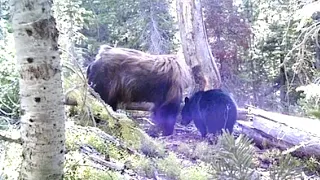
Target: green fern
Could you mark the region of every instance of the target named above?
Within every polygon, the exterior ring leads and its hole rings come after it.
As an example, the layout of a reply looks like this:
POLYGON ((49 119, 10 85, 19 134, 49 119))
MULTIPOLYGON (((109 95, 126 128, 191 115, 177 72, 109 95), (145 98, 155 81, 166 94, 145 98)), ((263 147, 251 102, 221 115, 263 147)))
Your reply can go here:
POLYGON ((241 180, 254 179, 258 179, 254 177, 253 162, 254 149, 251 145, 252 140, 241 134, 236 140, 230 133, 224 131, 222 135, 218 137, 217 150, 216 150, 212 164, 215 174, 214 174, 216 179, 237 179, 241 180))

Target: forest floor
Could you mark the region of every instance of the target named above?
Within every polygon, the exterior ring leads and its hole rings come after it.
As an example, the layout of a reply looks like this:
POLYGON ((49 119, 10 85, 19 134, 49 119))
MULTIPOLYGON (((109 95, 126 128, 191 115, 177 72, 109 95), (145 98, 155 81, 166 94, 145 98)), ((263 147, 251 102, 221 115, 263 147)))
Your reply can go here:
MULTIPOLYGON (((182 126, 178 121, 175 126, 175 130, 173 134, 169 136, 165 137, 158 137, 158 139, 161 139, 164 144, 167 151, 173 152, 179 156, 179 158, 185 159, 191 162, 195 163, 199 161, 204 161, 206 164, 206 158, 202 158, 206 155, 200 155, 208 151, 199 152, 198 144, 205 145, 204 149, 205 148, 215 148, 211 145, 212 141, 208 141, 208 138, 202 138, 199 132, 192 122, 187 126, 182 126), (181 146, 186 146, 189 148, 181 148, 181 146)), ((255 152, 254 156, 253 161, 254 166, 257 173, 258 179, 274 179, 270 177, 270 168, 275 164, 273 163, 279 164, 279 157, 277 157, 280 152, 278 149, 273 148, 265 149, 261 149, 253 144, 252 148, 253 147, 255 152)), ((306 162, 301 160, 300 162, 300 166, 296 167, 290 167, 294 170, 300 168, 301 175, 300 179, 320 180, 320 169, 314 170, 317 172, 311 172, 306 166, 306 162)), ((147 122, 151 122, 150 114, 146 112, 141 113, 134 113, 131 117, 136 120, 147 119, 147 122)), ((142 122, 144 131, 148 132, 151 126, 147 123, 143 123, 142 122)), ((235 138, 239 137, 239 134, 233 133, 235 138)), ((238 128, 236 124, 234 128, 238 128)))
MULTIPOLYGON (((154 153, 151 155, 144 152, 143 148, 131 155, 125 146, 119 148, 119 143, 114 143, 119 140, 97 128, 86 126, 75 125, 75 122, 69 121, 66 124, 66 142, 67 150, 66 157, 67 161, 66 166, 66 177, 77 179, 109 179, 113 172, 112 179, 117 179, 144 180, 154 179, 157 180, 187 180, 192 179, 201 180, 212 179, 212 163, 213 159, 209 156, 214 152, 218 152, 214 145, 210 144, 207 138, 202 138, 192 122, 189 126, 180 126, 179 119, 176 124, 174 134, 166 137, 160 136, 147 141, 146 145, 149 152, 154 147, 152 143, 160 144, 165 152, 160 154, 154 153), (126 165, 127 160, 135 164, 131 166, 126 165), (112 143, 118 145, 114 146, 110 149, 112 143), (100 169, 100 173, 93 173, 100 169), (93 167, 88 171, 87 167, 93 167), (135 153, 139 154, 136 157, 135 153)), ((279 164, 279 160, 278 151, 274 149, 260 149, 252 144, 254 151, 252 161, 252 168, 254 171, 254 179, 266 180, 273 179, 271 173, 282 169, 272 168, 275 164, 279 164)), ((21 157, 16 154, 21 154, 22 148, 20 144, 12 143, 0 144, 0 179, 17 179, 21 157)), ((133 120, 138 123, 144 132, 150 132, 150 113, 145 112, 139 113, 132 113, 127 112, 133 120)), ((306 168, 305 161, 299 160, 302 168, 300 179, 320 179, 316 174, 319 169, 312 172, 306 168)), ((297 170, 296 167, 289 167, 287 174, 292 174, 292 172, 297 170)), ((296 178, 277 178, 280 179, 298 179, 296 178)), ((239 134, 234 133, 235 138, 239 137, 239 134)))

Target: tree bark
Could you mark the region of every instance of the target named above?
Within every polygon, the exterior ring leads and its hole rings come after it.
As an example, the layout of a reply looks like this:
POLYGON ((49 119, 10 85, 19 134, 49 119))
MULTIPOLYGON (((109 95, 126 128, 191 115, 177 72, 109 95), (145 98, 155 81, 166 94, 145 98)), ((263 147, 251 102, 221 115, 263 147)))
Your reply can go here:
POLYGON ((51 8, 53 1, 43 0, 11 0, 11 7, 13 15, 12 22, 13 27, 17 61, 20 78, 19 82, 20 86, 21 110, 21 136, 23 144, 22 164, 21 166, 20 179, 32 179, 36 180, 43 179, 62 179, 63 175, 65 144, 65 128, 64 99, 62 86, 60 56, 58 50, 58 32, 51 8))
MULTIPOLYGON (((320 70, 320 49, 319 44, 318 46, 316 42, 315 47, 315 60, 314 65, 315 69, 320 70)), ((320 12, 314 12, 312 16, 312 18, 315 22, 319 23, 320 21, 320 12)), ((320 39, 320 31, 318 31, 317 34, 317 38, 320 39)))
POLYGON ((282 54, 280 58, 280 64, 282 64, 280 67, 280 73, 279 71, 280 81, 280 99, 282 104, 283 110, 282 112, 285 113, 289 112, 288 111, 288 107, 289 109, 288 105, 289 105, 287 101, 287 82, 285 68, 283 64, 284 61, 284 55, 282 54))
POLYGON ((215 61, 208 43, 206 32, 204 25, 201 5, 200 0, 177 0, 177 13, 179 24, 181 41, 184 55, 186 62, 191 68, 193 73, 196 86, 194 90, 196 91, 208 89, 219 88, 221 85, 221 80, 219 71, 215 61))

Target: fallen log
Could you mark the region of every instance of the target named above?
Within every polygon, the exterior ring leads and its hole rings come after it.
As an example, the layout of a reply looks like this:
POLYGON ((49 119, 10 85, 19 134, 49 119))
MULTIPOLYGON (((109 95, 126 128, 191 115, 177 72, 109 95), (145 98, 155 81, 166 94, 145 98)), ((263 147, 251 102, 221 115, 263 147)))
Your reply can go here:
MULTIPOLYGON (((130 102, 132 103, 123 104, 119 104, 119 107, 117 108, 122 109, 128 110, 132 113, 136 113, 133 111, 151 111, 151 110, 153 107, 154 106, 153 103, 148 102, 144 102, 138 103, 130 102)), ((248 118, 248 110, 243 108, 238 108, 238 119, 242 119, 243 120, 248 118)), ((64 104, 66 105, 73 106, 77 106, 78 104, 75 98, 71 98, 73 97, 66 96, 65 99, 64 104)))
POLYGON ((255 109, 251 108, 249 112, 251 114, 252 120, 250 121, 237 120, 238 130, 236 127, 234 132, 245 134, 251 138, 258 147, 263 148, 268 148, 273 147, 278 148, 285 151, 282 153, 290 153, 293 155, 300 157, 309 157, 313 156, 320 159, 320 133, 319 129, 320 125, 320 121, 315 119, 291 116, 278 113, 265 111, 260 109, 255 109))
MULTIPOLYGON (((309 157, 313 156, 320 159, 320 121, 315 119, 291 116, 273 112, 270 112, 250 107, 251 108, 238 108, 238 117, 237 126, 235 129, 235 133, 242 133, 253 139, 254 143, 259 147, 264 149, 272 147, 284 150, 284 153, 290 153, 293 155, 300 157, 309 157)), ((152 103, 129 103, 121 106, 125 109, 129 111, 131 115, 136 118, 139 117, 151 116, 149 112, 153 105, 152 103)), ((72 102, 72 104, 78 104, 73 102, 72 102)))
MULTIPOLYGON (((145 102, 141 103, 133 103, 123 104, 118 107, 121 109, 125 109, 129 111, 131 113, 135 114, 134 110, 135 111, 151 111, 151 110, 153 107, 153 103, 145 102)), ((251 116, 250 117, 250 113, 248 113, 248 109, 242 108, 238 108, 238 119, 245 120, 249 120, 251 116)))
POLYGON ((154 106, 153 103, 147 102, 136 103, 132 102, 133 103, 122 104, 118 104, 120 105, 119 108, 122 109, 130 110, 145 111, 151 111, 151 110, 153 107, 154 106))

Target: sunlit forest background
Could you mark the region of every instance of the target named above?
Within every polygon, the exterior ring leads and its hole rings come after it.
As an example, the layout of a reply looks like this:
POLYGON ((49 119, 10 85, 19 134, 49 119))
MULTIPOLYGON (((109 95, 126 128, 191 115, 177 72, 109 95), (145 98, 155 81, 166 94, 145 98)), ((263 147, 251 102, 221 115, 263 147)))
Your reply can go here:
MULTIPOLYGON (((223 86, 226 90, 232 93, 240 106, 248 104, 260 107, 264 109, 307 116, 319 110, 319 88, 320 49, 318 44, 319 32, 319 21, 320 17, 319 8, 310 1, 298 1, 294 0, 284 1, 260 1, 205 0, 203 3, 205 24, 210 45, 213 55, 219 65, 223 86)), ((154 54, 165 54, 178 52, 179 38, 175 7, 175 2, 155 0, 147 1, 141 0, 137 1, 123 0, 111 1, 73 1, 55 1, 54 8, 60 33, 60 43, 62 51, 62 58, 65 65, 75 60, 84 67, 93 60, 101 44, 137 49, 154 54)), ((0 66, 1 80, 0 97, 1 101, 0 106, 1 114, 18 115, 17 74, 14 65, 14 47, 7 0, 1 2, 0 66)))
MULTIPOLYGON (((309 0, 284 0, 280 1, 262 0, 202 0, 205 26, 211 50, 220 70, 224 90, 231 93, 239 107, 254 106, 265 110, 298 116, 320 118, 320 2, 309 0)), ((122 47, 135 49, 154 54, 176 54, 180 48, 179 29, 177 21, 176 2, 172 0, 54 0, 54 11, 58 29, 60 33, 59 42, 64 72, 64 84, 66 91, 81 85, 76 79, 77 75, 84 78, 85 74, 80 73, 79 68, 84 72, 88 64, 93 61, 100 45, 105 44, 115 47, 122 47)), ((15 53, 8 0, 1 0, 0 15, 0 129, 6 129, 10 125, 18 124, 20 115, 19 106, 19 77, 16 68, 15 53)))

